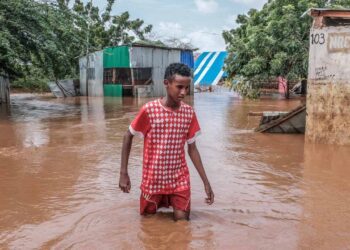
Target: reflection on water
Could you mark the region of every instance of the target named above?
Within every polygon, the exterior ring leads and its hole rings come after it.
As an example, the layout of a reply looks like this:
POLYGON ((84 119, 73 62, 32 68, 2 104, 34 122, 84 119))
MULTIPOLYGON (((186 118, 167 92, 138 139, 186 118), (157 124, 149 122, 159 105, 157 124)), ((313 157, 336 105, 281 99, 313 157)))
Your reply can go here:
POLYGON ((350 244, 350 215, 348 207, 350 194, 350 159, 348 147, 305 144, 303 135, 278 135, 253 133, 253 129, 258 123, 258 118, 247 116, 249 111, 280 110, 290 110, 300 103, 295 100, 286 101, 277 100, 243 101, 228 93, 201 93, 185 100, 195 108, 203 132, 197 143, 216 196, 215 205, 207 206, 204 202, 204 192, 201 180, 191 164, 192 194, 192 204, 191 221, 173 223, 170 210, 163 210, 155 216, 141 217, 138 213, 139 185, 141 177, 143 140, 135 139, 130 158, 130 170, 132 189, 130 194, 122 194, 117 187, 122 137, 128 126, 142 104, 151 99, 115 98, 77 98, 57 99, 27 95, 13 95, 11 108, 0 107, 0 248, 23 249, 45 248, 65 249, 219 249, 346 249, 350 244))

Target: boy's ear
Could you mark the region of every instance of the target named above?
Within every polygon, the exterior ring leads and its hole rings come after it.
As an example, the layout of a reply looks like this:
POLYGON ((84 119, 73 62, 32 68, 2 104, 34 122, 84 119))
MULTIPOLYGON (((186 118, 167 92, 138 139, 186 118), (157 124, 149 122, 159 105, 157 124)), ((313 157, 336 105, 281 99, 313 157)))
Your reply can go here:
POLYGON ((164 85, 168 86, 169 84, 169 80, 168 79, 164 79, 163 84, 164 82, 164 85))

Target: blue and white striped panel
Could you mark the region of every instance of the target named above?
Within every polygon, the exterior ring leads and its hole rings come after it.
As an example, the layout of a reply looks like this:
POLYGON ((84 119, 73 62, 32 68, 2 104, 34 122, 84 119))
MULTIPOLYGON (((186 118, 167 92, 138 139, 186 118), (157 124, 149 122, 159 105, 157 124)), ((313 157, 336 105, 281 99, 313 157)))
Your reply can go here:
POLYGON ((194 83, 195 85, 200 84, 198 85, 205 86, 216 85, 224 74, 223 68, 225 59, 227 55, 227 52, 203 52, 198 58, 195 63, 194 83))

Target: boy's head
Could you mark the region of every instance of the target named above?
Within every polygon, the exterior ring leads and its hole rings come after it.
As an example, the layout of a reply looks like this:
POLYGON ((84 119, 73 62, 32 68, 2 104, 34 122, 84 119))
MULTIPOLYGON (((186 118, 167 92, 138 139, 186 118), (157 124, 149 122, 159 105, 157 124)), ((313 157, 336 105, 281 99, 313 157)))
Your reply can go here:
POLYGON ((180 103, 183 98, 185 97, 189 90, 192 79, 192 75, 191 70, 187 65, 180 63, 171 63, 166 69, 164 77, 164 82, 166 89, 168 97, 172 99, 175 103, 180 103))

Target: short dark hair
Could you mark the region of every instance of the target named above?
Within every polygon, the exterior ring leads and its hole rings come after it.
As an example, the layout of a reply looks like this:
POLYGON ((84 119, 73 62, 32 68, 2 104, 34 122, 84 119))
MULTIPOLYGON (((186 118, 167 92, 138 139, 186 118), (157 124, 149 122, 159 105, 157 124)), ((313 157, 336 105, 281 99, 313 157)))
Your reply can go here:
POLYGON ((170 80, 177 74, 182 76, 191 77, 192 75, 191 69, 186 65, 182 63, 172 63, 166 68, 165 72, 164 79, 170 80))

